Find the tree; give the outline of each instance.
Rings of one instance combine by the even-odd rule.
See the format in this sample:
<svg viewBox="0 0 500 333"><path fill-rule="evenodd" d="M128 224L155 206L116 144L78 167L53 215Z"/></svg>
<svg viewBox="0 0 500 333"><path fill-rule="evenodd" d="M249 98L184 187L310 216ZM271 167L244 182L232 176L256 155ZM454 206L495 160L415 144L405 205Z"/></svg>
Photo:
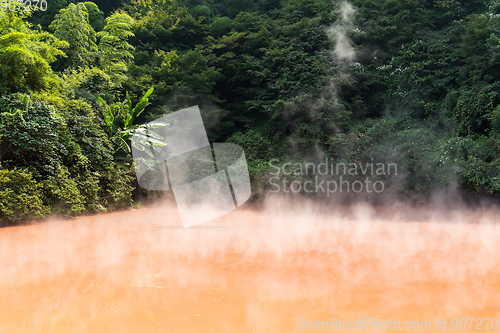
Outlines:
<svg viewBox="0 0 500 333"><path fill-rule="evenodd" d="M57 113L54 107L44 102L32 101L28 95L22 94L14 94L12 95L4 95L0 100L0 140L0 161L4 167L9 168L19 167L29 169L36 179L44 179L56 173L57 166L62 163L68 155L68 138L65 121Z"/></svg>
<svg viewBox="0 0 500 333"><path fill-rule="evenodd" d="M96 32L97 31L101 31L105 25L105 23L104 12L100 10L98 6L93 2L84 2L89 14L89 20L90 24Z"/></svg>
<svg viewBox="0 0 500 333"><path fill-rule="evenodd" d="M86 6L82 3L75 4L71 4L66 8L61 10L49 27L54 31L54 35L58 38L69 42L69 47L63 49L68 57L64 61L59 64L59 69L69 67L82 67L91 65L95 62L97 54L96 33L89 22L89 14Z"/></svg>
<svg viewBox="0 0 500 333"><path fill-rule="evenodd" d="M42 29L47 29L50 25L54 18L59 12L61 9L65 8L68 4L68 0L52 0L48 2L47 11L36 10L30 18L31 22L36 25L41 25Z"/></svg>
<svg viewBox="0 0 500 333"><path fill-rule="evenodd" d="M198 5L194 7L192 11L195 18L198 19L203 16L208 17L210 16L211 12L209 7L204 5Z"/></svg>
<svg viewBox="0 0 500 333"><path fill-rule="evenodd" d="M105 15L107 15L114 10L119 8L130 1L126 0L95 0L96 5L104 11Z"/></svg>
<svg viewBox="0 0 500 333"><path fill-rule="evenodd" d="M216 18L212 24L212 32L215 36L219 37L229 33L231 30L233 26L233 22L232 21L229 17L223 16L224 17L220 17Z"/></svg>
<svg viewBox="0 0 500 333"><path fill-rule="evenodd" d="M30 30L31 25L23 20L22 15L12 11L0 12L0 93L11 93L24 91L26 89L30 89L35 91L45 89L50 85L51 80L56 79L49 64L56 60L58 56L65 56L61 48L67 47L67 43L56 38L47 32Z"/></svg>
<svg viewBox="0 0 500 333"><path fill-rule="evenodd" d="M128 68L126 61L134 56L129 52L135 48L129 44L128 39L135 35L131 30L134 21L128 14L124 13L116 12L106 19L106 24L103 30L97 34L100 40L99 42L99 57L101 67L115 82L119 86L121 82L125 79L124 73L127 72Z"/></svg>
<svg viewBox="0 0 500 333"><path fill-rule="evenodd" d="M167 51L174 50L188 50L203 42L203 38L206 36L203 25L193 18L186 7L181 6L175 1L134 0L131 5L124 6L125 10L135 19L134 32L135 36L132 40L132 44L136 45L136 50L140 52L144 51L153 54L155 50L162 50Z"/></svg>

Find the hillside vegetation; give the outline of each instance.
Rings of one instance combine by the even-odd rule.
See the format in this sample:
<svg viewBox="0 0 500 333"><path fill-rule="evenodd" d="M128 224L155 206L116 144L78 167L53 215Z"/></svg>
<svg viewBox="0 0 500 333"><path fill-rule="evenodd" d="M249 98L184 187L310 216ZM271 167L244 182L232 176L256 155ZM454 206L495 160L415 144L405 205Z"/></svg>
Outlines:
<svg viewBox="0 0 500 333"><path fill-rule="evenodd" d="M354 0L347 2L323 0L137 0L82 2L50 1L46 11L0 11L0 221L11 222L54 215L73 216L122 209L156 194L137 188L130 152L129 131L166 113L199 104L211 142L234 142L244 147L255 193L266 189L271 159L294 162L332 160L357 163L398 163L399 177L388 182L396 199L410 202L428 199L433 192L454 190L468 197L500 197L500 1L412 0ZM141 112L131 110L143 100Z"/></svg>

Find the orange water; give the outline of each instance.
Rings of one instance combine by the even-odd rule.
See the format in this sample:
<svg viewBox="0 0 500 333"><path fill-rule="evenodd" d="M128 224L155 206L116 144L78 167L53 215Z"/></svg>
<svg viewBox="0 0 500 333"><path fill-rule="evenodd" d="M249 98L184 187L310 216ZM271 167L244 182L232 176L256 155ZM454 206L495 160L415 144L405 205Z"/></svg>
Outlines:
<svg viewBox="0 0 500 333"><path fill-rule="evenodd" d="M452 328L452 318L500 318L500 223L498 211L412 211L404 208L379 214L369 207L354 207L348 214L305 206L273 204L259 211L241 209L195 228L183 229L176 209L169 206L131 211L64 221L52 221L29 226L0 229L0 332L303 332L309 329L299 329L299 318L312 323L338 318L344 321L371 318L388 321L431 321L431 329L414 332L444 332L436 329L436 319L447 320L447 331L470 331ZM367 327L364 331L394 331Z"/></svg>

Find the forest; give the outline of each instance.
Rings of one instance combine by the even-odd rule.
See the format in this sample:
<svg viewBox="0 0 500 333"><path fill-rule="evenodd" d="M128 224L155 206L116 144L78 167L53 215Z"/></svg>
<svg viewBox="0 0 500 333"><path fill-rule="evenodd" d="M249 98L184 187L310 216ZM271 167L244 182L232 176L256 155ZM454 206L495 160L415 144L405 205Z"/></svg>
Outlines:
<svg viewBox="0 0 500 333"><path fill-rule="evenodd" d="M330 160L348 163L397 163L399 176L380 175L387 183L387 192L396 200L410 203L431 200L435 192L471 199L500 197L500 0L350 0L121 0L84 2L61 0L48 0L46 10L35 9L35 1L19 4L11 11L8 0L3 0L0 7L0 222L10 224L55 215L70 217L138 206L160 195L138 187L130 147L130 134L136 127L182 108L199 105L210 142L232 142L244 148L253 187L253 200L261 200L269 186L270 159L293 163Z"/></svg>

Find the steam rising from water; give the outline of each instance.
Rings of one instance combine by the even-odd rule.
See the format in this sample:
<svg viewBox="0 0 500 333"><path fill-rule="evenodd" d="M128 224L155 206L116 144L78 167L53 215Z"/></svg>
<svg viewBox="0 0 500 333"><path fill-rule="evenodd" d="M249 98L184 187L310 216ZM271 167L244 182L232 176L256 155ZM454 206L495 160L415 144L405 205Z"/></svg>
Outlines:
<svg viewBox="0 0 500 333"><path fill-rule="evenodd" d="M176 208L171 205L100 216L78 218L71 221L57 221L0 230L0 304L0 331L11 332L250 332L298 332L297 319L328 320L333 317L345 320L368 317L397 320L433 320L446 317L496 317L500 308L500 302L496 296L500 288L500 273L496 266L500 260L498 210L460 210L416 209L400 206L382 208L360 205L344 208L270 199L261 210L237 210L217 220L189 229L183 229Z"/></svg>

